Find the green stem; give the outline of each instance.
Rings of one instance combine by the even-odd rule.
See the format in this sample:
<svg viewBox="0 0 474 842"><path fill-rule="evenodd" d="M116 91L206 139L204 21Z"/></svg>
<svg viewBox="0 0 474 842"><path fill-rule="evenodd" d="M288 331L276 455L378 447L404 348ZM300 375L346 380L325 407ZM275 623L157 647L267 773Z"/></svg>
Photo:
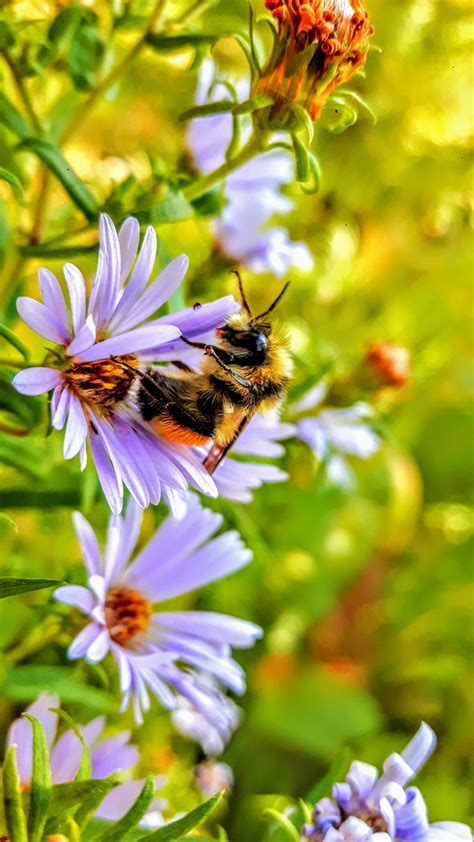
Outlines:
<svg viewBox="0 0 474 842"><path fill-rule="evenodd" d="M185 197L190 201L197 199L206 193L216 185L223 181L228 175L249 161L264 148L265 135L255 130L253 134L247 143L236 156L222 164L220 167L191 184L183 190Z"/></svg>
<svg viewBox="0 0 474 842"><path fill-rule="evenodd" d="M38 134L42 134L42 128L39 120L33 108L29 94L14 60L13 59L6 50L1 52L9 68L18 91L29 117L33 127Z"/></svg>
<svg viewBox="0 0 474 842"><path fill-rule="evenodd" d="M138 55L143 47L146 43L149 33L155 29L165 5L166 0L158 0L155 5L147 23L146 27L135 44L119 63L113 67L107 75L102 80L91 92L89 96L82 104L75 113L72 119L63 131L61 138L61 143L66 143L80 126L83 122L88 112L93 106L98 98L110 88L120 76L124 70Z"/></svg>

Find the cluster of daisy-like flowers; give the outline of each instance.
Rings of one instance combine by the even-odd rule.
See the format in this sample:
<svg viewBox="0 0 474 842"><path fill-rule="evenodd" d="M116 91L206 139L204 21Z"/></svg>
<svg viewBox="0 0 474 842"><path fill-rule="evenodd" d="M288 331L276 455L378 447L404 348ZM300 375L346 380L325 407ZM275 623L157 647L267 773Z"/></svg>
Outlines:
<svg viewBox="0 0 474 842"><path fill-rule="evenodd" d="M433 731L426 723L422 723L417 733L401 754L393 753L385 760L383 773L379 776L377 767L358 761L353 762L344 782L334 784L331 798L323 798L314 806L312 823L303 826L301 839L313 842L457 842L471 842L472 834L468 825L447 821L430 824L424 799L419 789L412 786L405 788L430 756L436 745L436 737Z"/></svg>
<svg viewBox="0 0 474 842"><path fill-rule="evenodd" d="M292 103L305 107L313 121L319 118L322 109L334 88L350 80L364 65L369 47L368 39L373 33L368 14L360 0L265 0L265 4L278 23L279 48L255 85L255 93L266 93L276 101L272 111L273 123L277 115L281 115L282 127L286 127L288 116L288 104Z"/></svg>
<svg viewBox="0 0 474 842"><path fill-rule="evenodd" d="M304 242L293 242L284 226L268 225L273 216L288 213L293 206L291 200L280 192L293 181L293 156L282 148L256 155L251 161L234 170L224 181L224 207L212 225L217 250L228 260L230 265L241 264L256 273L270 272L277 277L284 277L292 266L308 272L313 267L313 257ZM200 172L207 174L223 164L233 136L233 120L230 112L204 117L198 117L191 121L187 134L187 142L195 166ZM211 59L206 59L201 66L196 94L196 104L201 105L220 98L227 93L226 88L216 77L217 68ZM235 87L238 100L245 100L249 94L248 80L240 80ZM251 124L248 118L241 129L243 141L251 135Z"/></svg>

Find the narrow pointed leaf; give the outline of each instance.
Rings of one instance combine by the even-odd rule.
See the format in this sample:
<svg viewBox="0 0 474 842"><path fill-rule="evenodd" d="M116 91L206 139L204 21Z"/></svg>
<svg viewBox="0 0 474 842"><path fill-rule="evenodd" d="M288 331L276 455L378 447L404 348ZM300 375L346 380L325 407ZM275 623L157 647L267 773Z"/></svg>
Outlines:
<svg viewBox="0 0 474 842"><path fill-rule="evenodd" d="M191 218L194 214L194 208L187 200L181 191L170 191L162 201L136 211L133 215L142 223L146 223L155 225L173 222Z"/></svg>
<svg viewBox="0 0 474 842"><path fill-rule="evenodd" d="M3 769L3 784L4 812L7 829L10 839L20 842L28 842L26 822L26 818L24 813L20 788L20 782L17 770L16 761L16 745L12 745L8 750L6 754Z"/></svg>
<svg viewBox="0 0 474 842"><path fill-rule="evenodd" d="M119 782L116 775L112 775L107 778L95 780L93 789L89 793L84 799L74 816L75 821L81 831L87 825L104 799L108 794Z"/></svg>
<svg viewBox="0 0 474 842"><path fill-rule="evenodd" d="M117 822L96 839L94 842L120 842L124 839L127 832L137 826L140 821L148 810L153 799L155 786L153 776L149 775L139 796L125 815Z"/></svg>
<svg viewBox="0 0 474 842"><path fill-rule="evenodd" d="M173 842L199 825L210 815L222 797L222 793L218 793L201 805L193 810L183 817L140 838L139 842Z"/></svg>
<svg viewBox="0 0 474 842"><path fill-rule="evenodd" d="M60 580L9 577L0 579L0 599L32 591L55 587L64 583Z"/></svg>
<svg viewBox="0 0 474 842"><path fill-rule="evenodd" d="M60 182L72 200L82 211L89 220L97 216L99 209L98 202L83 181L78 177L57 147L46 139L29 137L21 143L21 148L28 150L35 154L54 175Z"/></svg>
<svg viewBox="0 0 474 842"><path fill-rule="evenodd" d="M61 709L55 709L55 713L67 723L81 743L82 749L81 761L77 772L74 779L76 781L90 780L92 776L92 764L90 752L88 747L79 728L70 715Z"/></svg>
<svg viewBox="0 0 474 842"><path fill-rule="evenodd" d="M0 122L21 139L26 139L31 133L28 125L21 114L4 95L3 93L0 93Z"/></svg>
<svg viewBox="0 0 474 842"><path fill-rule="evenodd" d="M33 747L32 776L28 822L28 832L29 842L40 842L45 824L51 792L51 775L48 746L44 730L38 719L31 715L24 712L23 716L29 720L33 730Z"/></svg>
<svg viewBox="0 0 474 842"><path fill-rule="evenodd" d="M21 183L17 176L13 173L4 167L0 167L0 180L4 181L9 184L12 188L17 200L21 200L23 193L23 188Z"/></svg>
<svg viewBox="0 0 474 842"><path fill-rule="evenodd" d="M148 33L146 40L148 45L160 51L165 52L172 51L189 47L201 47L214 42L219 37L224 37L225 33L221 33L218 35L214 33L203 33L195 32L185 33L183 32L177 35L168 35L161 33Z"/></svg>
<svg viewBox="0 0 474 842"><path fill-rule="evenodd" d="M17 349L27 363L29 360L30 356L29 352L27 348L15 334L12 330L11 330L5 325L0 323L0 335L10 344ZM2 177L0 172L0 178Z"/></svg>
<svg viewBox="0 0 474 842"><path fill-rule="evenodd" d="M66 810L70 811L74 808L86 802L97 789L100 784L106 783L106 790L105 794L115 786L123 782L124 778L122 773L115 773L107 778L99 780L75 781L70 783L66 783L53 785L51 792L51 797L48 812L50 816L57 816ZM106 796L101 795L101 800ZM75 819L77 823L77 817Z"/></svg>
<svg viewBox="0 0 474 842"><path fill-rule="evenodd" d="M276 822L284 832L287 839L291 842L299 842L300 838L300 835L287 816L280 812L272 808L267 808L264 812L264 816L268 816Z"/></svg>

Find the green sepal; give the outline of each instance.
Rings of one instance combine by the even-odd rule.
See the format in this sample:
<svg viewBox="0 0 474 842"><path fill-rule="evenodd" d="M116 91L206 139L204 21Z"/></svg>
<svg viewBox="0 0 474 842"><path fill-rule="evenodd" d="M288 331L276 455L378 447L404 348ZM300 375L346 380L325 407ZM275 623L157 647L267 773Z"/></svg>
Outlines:
<svg viewBox="0 0 474 842"><path fill-rule="evenodd" d="M308 157L310 172L309 184L301 185L301 188L304 193L311 195L319 191L321 183L321 171L318 159L316 157L313 153L309 152Z"/></svg>
<svg viewBox="0 0 474 842"><path fill-rule="evenodd" d="M298 182L303 183L309 181L310 173L309 154L305 146L295 134L292 134L292 140L295 163L295 177Z"/></svg>
<svg viewBox="0 0 474 842"><path fill-rule="evenodd" d="M24 812L20 787L20 781L17 769L16 760L16 745L11 745L6 754L3 767L3 791L4 811L7 830L10 838L16 842L28 842L26 821L26 817Z"/></svg>
<svg viewBox="0 0 474 842"><path fill-rule="evenodd" d="M32 775L30 795L30 801L27 826L29 842L41 842L45 825L51 793L51 775L48 746L43 726L37 718L27 713L21 714L30 722L33 732Z"/></svg>
<svg viewBox="0 0 474 842"><path fill-rule="evenodd" d="M314 125L307 110L302 106L298 104L292 104L291 109L296 118L298 124L298 128L302 129L305 135L305 144L306 148L309 148L314 138Z"/></svg>
<svg viewBox="0 0 474 842"><path fill-rule="evenodd" d="M266 94L258 94L233 107L232 112L234 116L237 116L263 109L274 104L274 99L270 96Z"/></svg>
<svg viewBox="0 0 474 842"><path fill-rule="evenodd" d="M181 818L140 838L137 842L174 842L184 835L188 833L203 822L213 811L222 798L222 793L218 793L207 801Z"/></svg>

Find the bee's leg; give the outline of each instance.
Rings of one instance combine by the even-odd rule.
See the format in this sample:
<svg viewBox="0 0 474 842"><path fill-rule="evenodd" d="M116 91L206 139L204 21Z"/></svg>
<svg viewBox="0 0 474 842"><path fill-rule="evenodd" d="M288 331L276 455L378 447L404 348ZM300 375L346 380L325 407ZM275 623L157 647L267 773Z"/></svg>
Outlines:
<svg viewBox="0 0 474 842"><path fill-rule="evenodd" d="M203 462L203 466L209 474L213 474L228 452L235 443L253 416L252 412L241 419L233 436L224 447L215 444L213 445Z"/></svg>
<svg viewBox="0 0 474 842"><path fill-rule="evenodd" d="M220 358L213 347L214 346L206 346L206 348L208 355L213 357L220 367L237 383L244 388L246 388L252 395L256 395L257 391L253 383L225 364Z"/></svg>
<svg viewBox="0 0 474 842"><path fill-rule="evenodd" d="M194 371L190 366L183 362L179 360L173 360L172 359L171 364L180 370L188 373L192 373Z"/></svg>

